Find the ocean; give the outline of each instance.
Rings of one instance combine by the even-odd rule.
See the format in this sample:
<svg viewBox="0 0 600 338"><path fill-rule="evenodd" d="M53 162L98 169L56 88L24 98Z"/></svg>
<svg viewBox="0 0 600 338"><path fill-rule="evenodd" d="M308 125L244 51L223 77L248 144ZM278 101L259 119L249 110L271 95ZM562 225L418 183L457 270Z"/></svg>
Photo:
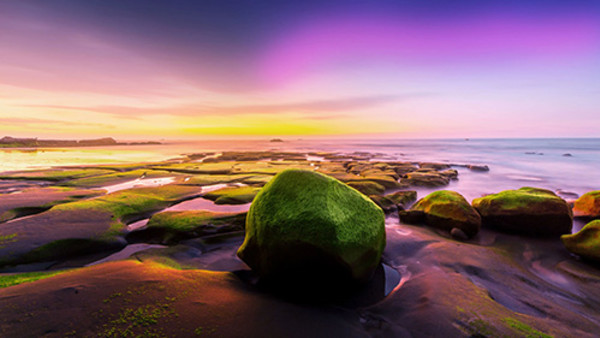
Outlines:
<svg viewBox="0 0 600 338"><path fill-rule="evenodd" d="M377 159L388 161L392 160L407 161L431 161L452 164L475 164L486 165L491 169L487 172L475 172L463 167L455 167L459 172L459 179L452 182L446 189L458 191L469 200L490 193L527 186L541 187L557 192L566 199L573 199L587 191L600 189L600 138L574 139L440 139L306 140L286 140L282 142L271 142L263 140L236 141L221 141L171 142L159 145L98 147L78 148L0 149L0 172L46 168L54 166L70 166L99 164L145 162L159 161L178 157L184 154L203 152L274 150L307 152L318 151L350 153L355 152L377 153ZM436 189L419 189L420 195Z"/></svg>

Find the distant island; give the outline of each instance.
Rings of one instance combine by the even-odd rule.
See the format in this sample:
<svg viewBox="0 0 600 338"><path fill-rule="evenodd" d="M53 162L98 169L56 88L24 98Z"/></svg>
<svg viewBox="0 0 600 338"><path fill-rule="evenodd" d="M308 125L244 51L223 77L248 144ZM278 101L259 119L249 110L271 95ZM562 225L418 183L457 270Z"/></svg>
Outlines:
<svg viewBox="0 0 600 338"><path fill-rule="evenodd" d="M157 145L162 143L154 141L142 142L118 142L114 139L110 137L84 140L46 140L35 138L17 138L6 136L0 139L0 148L19 148L23 147L30 148L57 147L79 147L102 146L133 145Z"/></svg>

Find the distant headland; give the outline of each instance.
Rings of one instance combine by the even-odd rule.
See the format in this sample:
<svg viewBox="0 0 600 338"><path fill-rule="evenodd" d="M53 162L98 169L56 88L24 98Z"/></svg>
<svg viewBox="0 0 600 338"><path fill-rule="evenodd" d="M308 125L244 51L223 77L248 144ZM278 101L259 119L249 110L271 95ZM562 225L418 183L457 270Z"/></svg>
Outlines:
<svg viewBox="0 0 600 338"><path fill-rule="evenodd" d="M47 140L35 138L17 138L6 136L0 139L0 148L20 148L24 147L29 148L67 147L79 147L102 146L133 145L157 145L162 143L154 141L142 142L118 142L114 139L110 137L94 139L80 140Z"/></svg>

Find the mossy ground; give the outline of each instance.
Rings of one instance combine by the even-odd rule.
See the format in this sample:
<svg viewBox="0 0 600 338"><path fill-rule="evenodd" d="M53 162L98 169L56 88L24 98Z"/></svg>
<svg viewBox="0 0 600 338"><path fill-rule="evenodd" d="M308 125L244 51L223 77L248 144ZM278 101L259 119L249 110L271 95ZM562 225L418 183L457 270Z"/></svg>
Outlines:
<svg viewBox="0 0 600 338"><path fill-rule="evenodd" d="M0 179L8 179L31 180L58 181L80 178L104 175L114 172L112 170L104 169L52 169L50 170L26 171L11 173L4 173L0 175Z"/></svg>
<svg viewBox="0 0 600 338"><path fill-rule="evenodd" d="M99 187L116 184L140 178L157 178L174 176L174 174L166 171L143 169L134 170L123 172L111 172L106 174L88 177L73 179L67 182L62 184L68 186L87 187Z"/></svg>
<svg viewBox="0 0 600 338"><path fill-rule="evenodd" d="M218 213L205 210L192 210L190 211L171 211L163 212L153 215L147 225L148 228L167 228L176 231L186 232L195 230L198 228L210 225L216 226L233 222L238 222L245 219L244 214Z"/></svg>
<svg viewBox="0 0 600 338"><path fill-rule="evenodd" d="M42 279L48 278L65 272L63 271L41 271L39 272L33 272L10 274L0 274L0 288L4 288L16 285L33 282Z"/></svg>
<svg viewBox="0 0 600 338"><path fill-rule="evenodd" d="M16 288L0 289L0 311L3 315L0 328L1 336L42 336L50 332L57 336L144 337L192 337L197 335L218 337L249 336L312 336L325 334L332 337L338 334L347 337L356 336L355 330L349 323L351 316L337 309L307 309L251 290L232 273L197 270L178 270L150 262L122 261L84 268Z"/></svg>
<svg viewBox="0 0 600 338"><path fill-rule="evenodd" d="M203 195L204 198L214 201L217 204L244 204L252 202L256 195L261 189L261 188L249 186L236 187L227 187L210 192Z"/></svg>
<svg viewBox="0 0 600 338"><path fill-rule="evenodd" d="M137 188L119 191L100 197L88 200L58 205L53 210L58 211L96 210L110 213L115 222L126 222L136 218L136 216L142 215L160 210L179 200L197 196L201 191L196 187L192 187L172 184L159 187L149 188Z"/></svg>
<svg viewBox="0 0 600 338"><path fill-rule="evenodd" d="M72 202L87 198L103 195L105 193L100 190L82 190L71 188L51 186L52 187L33 187L22 190L17 194L0 194L0 222L4 222L16 218L39 213L48 210L54 206L59 204Z"/></svg>

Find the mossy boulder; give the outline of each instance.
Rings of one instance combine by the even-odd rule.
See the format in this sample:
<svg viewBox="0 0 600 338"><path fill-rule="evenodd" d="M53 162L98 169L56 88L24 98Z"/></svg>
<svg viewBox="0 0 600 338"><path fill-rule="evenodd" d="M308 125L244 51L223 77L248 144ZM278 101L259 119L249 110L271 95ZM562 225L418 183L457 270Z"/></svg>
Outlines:
<svg viewBox="0 0 600 338"><path fill-rule="evenodd" d="M547 237L557 236L570 233L572 228L572 213L568 203L549 190L528 187L524 187L517 190L509 190L475 199L472 204L482 217L483 225L500 231L523 235Z"/></svg>
<svg viewBox="0 0 600 338"><path fill-rule="evenodd" d="M562 242L569 251L587 259L598 261L600 261L600 220L594 220L583 227L580 231L575 234L561 236Z"/></svg>
<svg viewBox="0 0 600 338"><path fill-rule="evenodd" d="M293 169L289 169L279 174L265 186L252 203L246 221L246 237L238 252L238 256L260 275L264 281L284 282L272 284L285 285L288 289L291 283L301 291L318 290L339 290L368 280L378 265L386 243L384 212L367 197L339 181L333 178L315 172Z"/></svg>
<svg viewBox="0 0 600 338"><path fill-rule="evenodd" d="M424 213L424 223L430 226L451 232L455 227L463 231L469 238L473 237L479 232L481 225L481 218L477 212L462 195L453 191L441 190L432 193L421 199L410 209L413 211L420 211Z"/></svg>
<svg viewBox="0 0 600 338"><path fill-rule="evenodd" d="M600 190L587 192L577 199L574 203L573 212L576 217L600 218Z"/></svg>

